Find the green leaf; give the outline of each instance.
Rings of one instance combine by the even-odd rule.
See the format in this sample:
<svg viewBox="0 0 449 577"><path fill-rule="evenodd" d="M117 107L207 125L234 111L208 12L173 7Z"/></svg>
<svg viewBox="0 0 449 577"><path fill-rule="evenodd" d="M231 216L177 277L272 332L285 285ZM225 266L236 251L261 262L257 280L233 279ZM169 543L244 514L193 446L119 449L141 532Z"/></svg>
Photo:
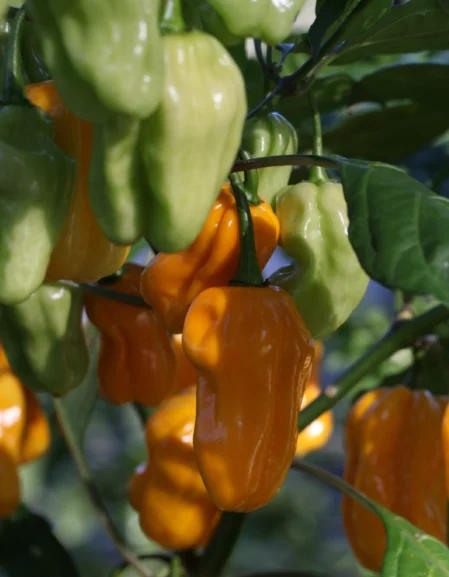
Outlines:
<svg viewBox="0 0 449 577"><path fill-rule="evenodd" d="M327 39L339 26L360 2L360 0L326 0L317 11L317 16L309 31L308 35L313 57L315 58L318 56L323 40Z"/></svg>
<svg viewBox="0 0 449 577"><path fill-rule="evenodd" d="M340 165L341 176L347 203L350 223L348 232L351 243L363 267L370 277L390 288L415 293L427 293L449 304L449 211L432 198L433 194L429 189L397 168L384 164L336 158Z"/></svg>
<svg viewBox="0 0 449 577"><path fill-rule="evenodd" d="M25 576L40 577L80 577L73 561L65 549L53 534L50 524L42 517L31 512L24 507L20 507L14 515L2 521L0 533L0 568L4 570L9 577L21 577Z"/></svg>

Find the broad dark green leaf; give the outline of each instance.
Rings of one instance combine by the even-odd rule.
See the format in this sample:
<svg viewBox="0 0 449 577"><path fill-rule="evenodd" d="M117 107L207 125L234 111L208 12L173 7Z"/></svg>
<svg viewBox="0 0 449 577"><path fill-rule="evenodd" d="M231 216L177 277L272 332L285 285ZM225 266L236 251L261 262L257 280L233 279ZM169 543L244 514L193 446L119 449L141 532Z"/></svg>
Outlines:
<svg viewBox="0 0 449 577"><path fill-rule="evenodd" d="M390 11L376 22L364 36L359 36L355 42L349 43L343 49L341 55L335 62L341 64L378 54L387 54L404 53L437 50L446 50L448 46L449 26L449 15L441 7L438 0L413 0L404 5L393 6Z"/></svg>
<svg viewBox="0 0 449 577"><path fill-rule="evenodd" d="M347 22L344 22L341 27L341 32L338 39L339 43L344 41L345 45L343 51L352 44L364 41L375 24L389 13L392 7L392 0L370 0L360 3L348 18Z"/></svg>
<svg viewBox="0 0 449 577"><path fill-rule="evenodd" d="M438 0L439 4L443 10L445 10L449 15L449 0Z"/></svg>
<svg viewBox="0 0 449 577"><path fill-rule="evenodd" d="M24 507L20 507L14 515L2 521L0 532L0 568L4 570L9 577L80 577L77 569L72 559L53 533L50 524L42 517L32 513Z"/></svg>
<svg viewBox="0 0 449 577"><path fill-rule="evenodd" d="M313 57L317 57L324 39L325 41L339 26L360 2L362 0L327 0L318 8L316 18L309 31L309 41Z"/></svg>
<svg viewBox="0 0 449 577"><path fill-rule="evenodd" d="M388 287L414 293L426 293L449 304L449 210L433 200L433 192L397 168L384 164L338 158L350 222L348 233L352 245L363 267L370 277Z"/></svg>

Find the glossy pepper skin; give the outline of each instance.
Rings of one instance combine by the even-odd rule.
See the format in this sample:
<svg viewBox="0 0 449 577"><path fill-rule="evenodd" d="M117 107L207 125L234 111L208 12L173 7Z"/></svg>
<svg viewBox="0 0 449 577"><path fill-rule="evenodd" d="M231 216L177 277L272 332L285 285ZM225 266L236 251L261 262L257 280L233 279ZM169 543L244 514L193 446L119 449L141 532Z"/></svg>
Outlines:
<svg viewBox="0 0 449 577"><path fill-rule="evenodd" d="M129 487L129 497L131 504L139 513L140 526L148 537L168 549L181 550L205 545L221 515L210 499L198 471L193 446L193 433L195 420L196 398L195 388L191 387L182 394L176 395L165 401L149 419L146 428L149 463L139 467L131 479Z"/></svg>
<svg viewBox="0 0 449 577"><path fill-rule="evenodd" d="M25 300L42 284L53 249L69 211L76 164L51 139L51 125L37 108L19 105L11 105L0 108L0 151L1 159L0 182L0 303L13 304Z"/></svg>
<svg viewBox="0 0 449 577"><path fill-rule="evenodd" d="M77 169L69 214L52 253L46 276L46 282L54 282L64 279L80 283L96 281L117 271L125 261L129 252L129 247L113 245L104 235L91 208L88 195L88 173L91 159L93 131L92 125L71 114L64 106L53 82L49 81L26 86L26 95L33 104L46 112L53 120L55 129L54 134L55 143L66 153L77 160Z"/></svg>
<svg viewBox="0 0 449 577"><path fill-rule="evenodd" d="M158 315L170 332L181 333L189 305L203 290L215 286L226 286L237 272L240 256L239 225L238 214L233 193L229 184L224 184L205 225L193 244L184 251L170 254L164 253L157 254L145 269L142 276L141 285L142 296ZM256 248L259 266L264 267L275 250L279 236L279 225L276 217L270 207L265 201L258 205L251 205L250 209L255 233Z"/></svg>
<svg viewBox="0 0 449 577"><path fill-rule="evenodd" d="M280 243L287 253L295 259L300 267L298 273L279 284L291 294L314 339L326 338L345 322L360 302L367 289L369 278L363 270L351 245L347 234L348 224L347 208L341 184L329 182L319 185L308 182L303 182L282 190L276 197L276 214L280 223Z"/></svg>
<svg viewBox="0 0 449 577"><path fill-rule="evenodd" d="M270 45L275 45L283 42L290 33L294 22L306 0L207 0L211 7L215 9L232 35L245 38L249 37L258 38Z"/></svg>
<svg viewBox="0 0 449 577"><path fill-rule="evenodd" d="M171 337L171 341L175 356L176 370L174 391L177 393L182 391L196 384L196 373L195 369L186 356L182 344L182 334L173 334Z"/></svg>
<svg viewBox="0 0 449 577"><path fill-rule="evenodd" d="M251 157L263 157L296 154L298 147L298 140L295 128L287 119L277 112L271 112L263 116L249 120L245 126L242 143L242 147L248 152ZM288 184L293 166L277 167L258 169L258 195L271 205L276 194Z"/></svg>
<svg viewBox="0 0 449 577"><path fill-rule="evenodd" d="M176 369L175 354L170 338L162 324L152 310L130 305L92 294L85 294L86 313L89 319L101 332L100 348L97 371L101 392L106 399L113 403L120 404L131 402L137 402L147 406L156 406L165 398L173 393L176 387ZM124 268L124 273L118 280L110 285L111 289L135 296L140 296L140 278L143 268L135 264L127 263Z"/></svg>
<svg viewBox="0 0 449 577"><path fill-rule="evenodd" d="M9 515L18 507L20 500L20 483L17 469L20 464L39 458L48 449L50 442L50 431L47 419L34 394L23 386L17 377L11 370L2 348L0 348L0 490L0 519Z"/></svg>
<svg viewBox="0 0 449 577"><path fill-rule="evenodd" d="M163 39L165 74L161 104L154 114L141 122L134 119L115 117L98 127L94 141L94 157L91 170L90 191L93 209L105 233L111 241L121 244L133 243L142 235L160 252L178 252L189 247L200 232L237 154L247 109L244 83L240 70L224 47L214 38L202 32L166 35Z"/></svg>
<svg viewBox="0 0 449 577"><path fill-rule="evenodd" d="M158 0L82 0L30 0L31 14L40 27L43 51L46 63L63 101L71 112L85 120L99 122L106 119L111 113L129 114L142 119L152 113L159 104L162 90L163 66L161 54L161 41L158 28L159 6Z"/></svg>
<svg viewBox="0 0 449 577"><path fill-rule="evenodd" d="M259 288L231 286L204 290L193 302L187 314L183 334L183 345L187 356L198 371L197 414L194 438L194 446L200 472L210 496L218 508L229 511L247 512L266 505L278 491L286 476L294 456L297 439L297 415L302 396L312 368L313 342L290 296L278 287Z"/></svg>
<svg viewBox="0 0 449 577"><path fill-rule="evenodd" d="M81 323L82 311L82 296L79 290L56 285L44 284L26 300L18 304L0 307L0 337L10 364L15 373L27 387L36 392L46 392L56 397L65 395L80 384L87 372L89 361L88 351Z"/></svg>
<svg viewBox="0 0 449 577"><path fill-rule="evenodd" d="M447 525L445 465L444 458L448 451L442 432L443 415L448 403L447 399L433 397L429 392L421 390L412 391L403 386L370 391L361 397L351 409L345 425L346 443L345 480L367 496L441 541L446 542L446 529ZM386 545L386 533L381 521L378 517L345 494L342 501L342 509L345 531L354 553L363 566L374 571L380 571Z"/></svg>

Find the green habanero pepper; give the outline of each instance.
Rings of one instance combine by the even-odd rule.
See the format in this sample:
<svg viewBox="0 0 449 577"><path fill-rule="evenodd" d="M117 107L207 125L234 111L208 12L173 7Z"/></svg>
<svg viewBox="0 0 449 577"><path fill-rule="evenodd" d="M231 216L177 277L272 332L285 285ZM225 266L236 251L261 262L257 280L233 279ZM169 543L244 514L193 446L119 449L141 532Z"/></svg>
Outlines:
<svg viewBox="0 0 449 577"><path fill-rule="evenodd" d="M160 0L29 0L32 14L41 29L44 57L58 91L67 107L76 115L89 121L104 121L111 112L131 115L142 118L152 113L159 104L162 88L163 68L161 42L158 26Z"/></svg>
<svg viewBox="0 0 449 577"><path fill-rule="evenodd" d="M43 282L52 251L69 211L76 166L74 160L67 156L56 146L51 136L52 124L39 109L33 108L23 95L21 77L19 49L24 12L20 11L13 24L8 47L8 60L2 101L3 105L0 109L0 153L1 159L0 182L0 303L11 304L27 299Z"/></svg>
<svg viewBox="0 0 449 577"><path fill-rule="evenodd" d="M244 39L240 37L236 36L229 32L223 20L219 15L206 0L187 0L187 4L194 13L197 19L200 23L200 26L197 25L193 27L201 27L208 33L209 33L218 39L224 46L231 47L242 43Z"/></svg>
<svg viewBox="0 0 449 577"><path fill-rule="evenodd" d="M278 112L271 112L263 116L247 121L244 131L242 143L242 147L252 158L296 154L298 147L298 138L294 126ZM293 167L289 166L258 169L258 195L271 205L276 194L288 184Z"/></svg>
<svg viewBox="0 0 449 577"><path fill-rule="evenodd" d="M360 302L366 291L369 279L363 270L347 236L348 222L347 207L341 184L330 182L315 184L311 182L302 182L280 191L276 198L276 212L280 225L280 244L299 264L299 270L294 276L278 283L290 293L314 339L322 339L328 336L344 323Z"/></svg>
<svg viewBox="0 0 449 577"><path fill-rule="evenodd" d="M25 301L12 306L0 305L0 339L4 347L9 362L21 381L34 392L46 392L57 397L65 395L80 384L87 373L89 362L88 351L81 323L83 301L81 291L75 288L68 288L58 285L43 285Z"/></svg>
<svg viewBox="0 0 449 577"><path fill-rule="evenodd" d="M238 152L247 108L244 83L240 70L224 47L215 38L205 33L196 31L168 34L163 37L165 76L162 101L155 113L141 122L125 117L115 117L97 127L94 139L94 153L90 176L90 196L92 207L106 235L113 242L120 244L134 243L142 234L153 247L162 252L178 252L191 245L201 230Z"/></svg>
<svg viewBox="0 0 449 577"><path fill-rule="evenodd" d="M210 6L217 12L232 35L243 38L249 37L258 38L270 45L275 45L284 41L290 33L294 22L306 0L207 0Z"/></svg>

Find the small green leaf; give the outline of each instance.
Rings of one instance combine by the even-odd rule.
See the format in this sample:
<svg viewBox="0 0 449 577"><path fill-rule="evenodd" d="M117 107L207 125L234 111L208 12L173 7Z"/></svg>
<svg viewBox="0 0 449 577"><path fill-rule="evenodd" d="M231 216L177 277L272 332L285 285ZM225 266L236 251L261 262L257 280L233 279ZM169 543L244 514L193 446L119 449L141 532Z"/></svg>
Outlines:
<svg viewBox="0 0 449 577"><path fill-rule="evenodd" d="M339 26L360 2L360 0L326 0L319 8L317 12L317 16L309 31L309 41L314 59L318 56L323 40L327 39Z"/></svg>
<svg viewBox="0 0 449 577"><path fill-rule="evenodd" d="M350 240L363 267L370 277L390 288L415 293L426 293L449 304L449 211L433 199L433 193L426 187L397 168L384 164L338 158L350 222L348 233Z"/></svg>

